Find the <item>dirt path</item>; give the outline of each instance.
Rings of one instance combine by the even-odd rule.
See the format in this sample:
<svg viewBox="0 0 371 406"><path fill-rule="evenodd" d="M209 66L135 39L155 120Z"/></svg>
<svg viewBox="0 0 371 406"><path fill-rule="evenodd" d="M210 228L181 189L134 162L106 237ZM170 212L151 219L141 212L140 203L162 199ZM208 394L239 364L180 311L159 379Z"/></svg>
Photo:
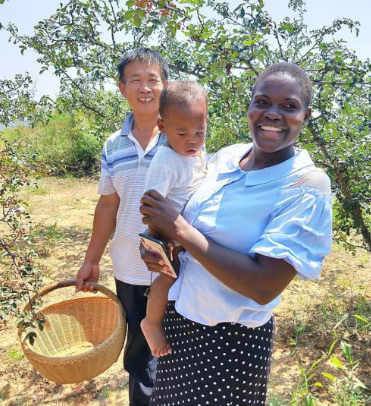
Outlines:
<svg viewBox="0 0 371 406"><path fill-rule="evenodd" d="M305 283L296 279L284 294L283 300L276 313L277 331L270 386L270 406L294 404L300 405L307 393L308 384L319 383L310 390L316 405L367 405L365 391L358 401L351 388L346 389L350 381L350 367L341 349L341 337L352 348L354 359L360 361L354 373L366 386L371 387L371 355L370 336L371 326L353 315L357 315L371 324L371 303L370 280L371 256L360 249L352 256L336 246L325 265L321 281ZM46 283L74 277L82 261L89 238L97 196L96 192L97 184L96 180L56 179L44 179L37 191L29 191L24 198L30 203L30 211L35 229L35 247L46 275ZM122 370L122 353L117 363L102 375L88 382L70 385L57 385L41 377L23 357L13 320L6 327L0 327L0 403L5 406L28 405L128 405L127 389L128 381L126 372ZM336 338L333 355L342 363L343 370L336 368L333 362L326 360L319 362L315 375L305 382L305 371L328 350ZM110 270L110 262L106 253L102 261L100 282L113 289L114 285ZM66 297L73 297L73 290L65 290L51 294L48 301L57 302ZM325 377L322 372L334 375L334 380ZM347 399L344 404L339 396L344 392ZM351 395L355 400L350 403Z"/></svg>

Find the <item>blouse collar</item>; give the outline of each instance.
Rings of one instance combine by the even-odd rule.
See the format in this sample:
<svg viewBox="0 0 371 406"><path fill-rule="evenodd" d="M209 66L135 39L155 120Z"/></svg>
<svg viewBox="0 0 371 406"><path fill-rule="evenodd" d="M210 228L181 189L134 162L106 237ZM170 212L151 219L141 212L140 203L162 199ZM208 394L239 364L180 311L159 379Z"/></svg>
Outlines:
<svg viewBox="0 0 371 406"><path fill-rule="evenodd" d="M246 176L244 182L245 186L250 186L269 183L289 176L297 172L306 167L315 166L307 151L295 148L295 155L279 164L259 170L245 172ZM230 172L238 170L242 171L239 167L239 163L243 157L252 149L253 145L252 143L248 144L244 144L237 152L227 163L223 172Z"/></svg>

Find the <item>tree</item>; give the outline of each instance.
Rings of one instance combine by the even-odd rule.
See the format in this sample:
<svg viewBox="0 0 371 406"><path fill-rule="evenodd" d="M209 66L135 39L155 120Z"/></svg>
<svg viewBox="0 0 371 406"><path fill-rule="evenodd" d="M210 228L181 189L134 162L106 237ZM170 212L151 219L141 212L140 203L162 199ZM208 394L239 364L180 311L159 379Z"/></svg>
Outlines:
<svg viewBox="0 0 371 406"><path fill-rule="evenodd" d="M26 326L32 326L35 320L41 321L40 317L32 320L36 313L33 306L30 314L20 313L19 306L26 300L30 300L31 295L35 294L42 285L42 274L35 260L36 255L31 247L29 237L31 222L26 209L27 205L19 196L20 189L25 186L36 185L33 180L36 168L32 164L32 159L19 153L17 146L17 140L11 143L0 136L0 151L1 155L0 166L0 246L0 320L6 320L9 315L19 316L18 321Z"/></svg>
<svg viewBox="0 0 371 406"><path fill-rule="evenodd" d="M336 40L331 37L345 27L358 34L359 24L346 18L337 20L327 27L310 32L305 24L305 1L291 0L288 6L295 11L295 17L276 22L267 13L262 0L245 0L233 10L227 3L211 0L155 1L146 0L128 1L124 7L119 0L72 0L57 10L53 16L37 25L33 36L21 36L14 24L7 27L12 39L23 49L31 48L38 52L42 69L53 68L67 92L71 90L71 99L81 103L99 117L104 117L112 106L109 101L104 107L94 102L94 94L108 81L116 81L115 66L124 52L138 45L154 45L170 62L174 77L194 76L208 89L210 104L210 137L207 145L210 151L233 142L249 138L246 120L246 112L252 85L259 72L271 63L279 61L291 61L300 65L310 73L314 87L313 107L314 118L304 131L300 143L310 150L316 162L325 167L332 178L336 197L336 235L344 242L353 229L362 235L361 245L371 251L370 219L370 145L369 141L370 103L370 61L360 61L343 40Z"/></svg>
<svg viewBox="0 0 371 406"><path fill-rule="evenodd" d="M24 186L36 186L35 178L40 169L35 162L35 156L27 149L22 140L18 139L10 141L4 138L0 131L0 270L0 320L6 320L10 315L18 317L18 322L22 323L25 327L32 326L36 323L42 324L42 318L35 315L35 306L31 307L31 313L20 312L20 306L26 300L30 300L30 296L37 293L42 284L42 274L38 265L35 261L37 256L31 246L29 237L31 226L30 217L27 211L27 203L21 199L19 192ZM32 83L31 77L27 73L23 75L16 75L15 80L0 80L0 125L8 125L17 120L32 122L35 117L39 103L33 100ZM26 336L32 340L34 334L31 333Z"/></svg>

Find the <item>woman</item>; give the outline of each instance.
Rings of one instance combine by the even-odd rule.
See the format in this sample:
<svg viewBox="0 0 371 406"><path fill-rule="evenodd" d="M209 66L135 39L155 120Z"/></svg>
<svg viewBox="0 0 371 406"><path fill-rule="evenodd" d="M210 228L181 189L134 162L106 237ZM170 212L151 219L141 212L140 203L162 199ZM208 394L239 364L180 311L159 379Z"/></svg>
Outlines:
<svg viewBox="0 0 371 406"><path fill-rule="evenodd" d="M253 139L253 144L240 144L222 149L211 159L206 179L189 202L182 217L156 192L150 191L142 199L141 211L144 223L182 245L185 250L180 256L180 275L169 294L169 305L165 322L166 333L174 352L159 361L155 387L150 405L204 405L238 406L265 403L274 331L273 309L278 305L281 293L296 275L303 279L318 278L324 257L331 251L331 192L328 178L322 170L316 168L307 152L293 147L302 127L310 117L311 84L307 74L298 66L288 63L280 63L267 68L258 78L253 88L252 101L248 111L249 128ZM150 271L160 271L164 266L160 259L141 253Z"/></svg>

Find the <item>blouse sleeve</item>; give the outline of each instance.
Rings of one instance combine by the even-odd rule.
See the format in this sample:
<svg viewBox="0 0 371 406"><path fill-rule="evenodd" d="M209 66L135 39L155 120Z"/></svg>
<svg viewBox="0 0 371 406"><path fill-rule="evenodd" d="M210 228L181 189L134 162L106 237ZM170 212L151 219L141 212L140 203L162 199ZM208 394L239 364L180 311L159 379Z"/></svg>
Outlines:
<svg viewBox="0 0 371 406"><path fill-rule="evenodd" d="M272 215L271 220L261 236L252 248L250 253L285 260L293 266L302 280L319 279L324 257L330 253L332 240L332 195L313 187L294 187L286 189L287 195L283 197L279 206Z"/></svg>

